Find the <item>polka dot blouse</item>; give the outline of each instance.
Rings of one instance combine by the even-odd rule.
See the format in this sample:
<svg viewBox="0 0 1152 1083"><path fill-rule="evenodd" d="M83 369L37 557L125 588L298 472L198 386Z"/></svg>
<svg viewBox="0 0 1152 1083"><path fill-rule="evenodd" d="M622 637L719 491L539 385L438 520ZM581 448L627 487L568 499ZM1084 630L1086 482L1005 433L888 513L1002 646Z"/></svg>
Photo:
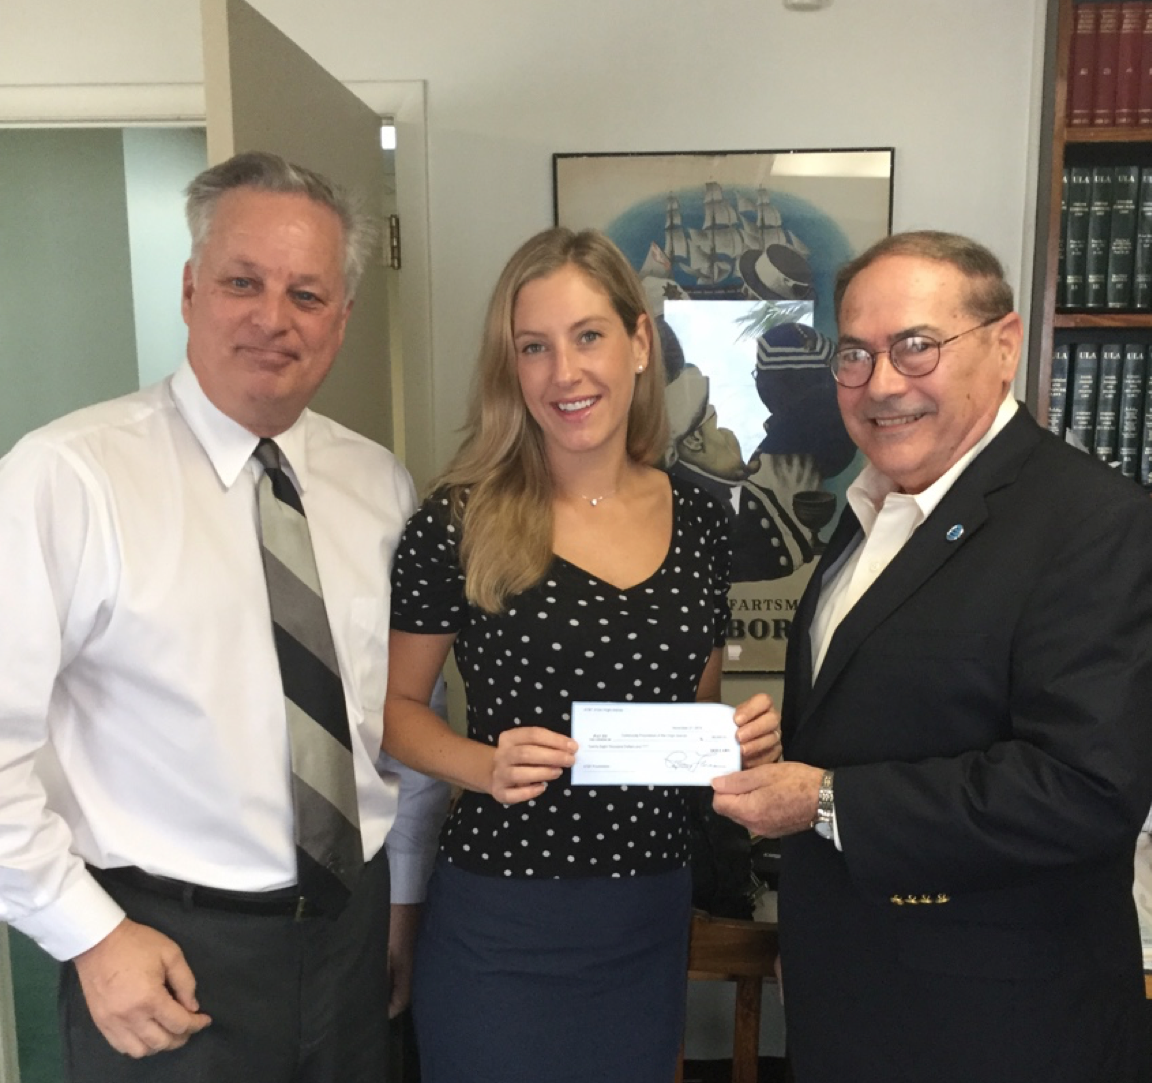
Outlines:
<svg viewBox="0 0 1152 1083"><path fill-rule="evenodd" d="M413 633L456 633L454 651L465 686L469 737L495 746L500 732L514 726L543 726L568 735L572 700L691 702L712 649L724 643L730 556L727 519L721 506L693 486L673 477L673 530L670 548L660 568L648 579L623 591L556 556L542 582L508 600L504 613L491 615L467 603L458 556L459 528L451 522L447 497L435 493L410 520L397 553L392 584L392 628ZM441 852L453 863L476 873L513 877L628 876L669 870L687 863L686 799L676 787L628 786L573 787L566 771L536 799L507 806L484 794L465 792L449 817L441 836Z"/></svg>

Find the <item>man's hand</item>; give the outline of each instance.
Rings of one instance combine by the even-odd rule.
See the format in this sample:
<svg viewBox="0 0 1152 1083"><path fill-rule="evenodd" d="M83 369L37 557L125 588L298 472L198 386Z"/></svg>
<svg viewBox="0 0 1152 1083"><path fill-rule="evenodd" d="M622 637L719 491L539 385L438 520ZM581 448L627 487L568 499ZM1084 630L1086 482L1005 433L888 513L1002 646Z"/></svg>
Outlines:
<svg viewBox="0 0 1152 1083"><path fill-rule="evenodd" d="M732 819L757 834L775 838L807 830L815 818L823 769L800 763L785 761L757 766L751 769L722 776L713 780L715 811Z"/></svg>
<svg viewBox="0 0 1152 1083"><path fill-rule="evenodd" d="M763 693L758 693L735 708L734 721L737 727L737 737L740 745L742 765L744 769L779 760L781 755L780 730L780 716L771 698Z"/></svg>
<svg viewBox="0 0 1152 1083"><path fill-rule="evenodd" d="M179 1048L212 1021L208 1015L201 1013L195 995L195 979L177 944L159 931L126 918L107 937L73 959L91 1016L105 1038L118 1051L135 1058Z"/></svg>
<svg viewBox="0 0 1152 1083"><path fill-rule="evenodd" d="M388 1018L393 1019L410 1005L415 940L419 925L421 904L392 904L390 910L390 923L388 949L389 975L391 992L388 1007Z"/></svg>

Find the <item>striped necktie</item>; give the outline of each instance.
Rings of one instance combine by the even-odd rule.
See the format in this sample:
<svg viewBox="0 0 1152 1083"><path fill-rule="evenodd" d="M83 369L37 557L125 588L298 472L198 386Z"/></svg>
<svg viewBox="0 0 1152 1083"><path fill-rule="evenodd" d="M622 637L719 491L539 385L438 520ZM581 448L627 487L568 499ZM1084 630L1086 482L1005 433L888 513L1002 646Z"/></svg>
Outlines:
<svg viewBox="0 0 1152 1083"><path fill-rule="evenodd" d="M283 468L280 450L273 440L261 439L253 455L265 470L258 484L262 554L289 729L298 883L301 895L331 917L342 909L364 866L348 719L336 655L317 572L307 521L297 489Z"/></svg>

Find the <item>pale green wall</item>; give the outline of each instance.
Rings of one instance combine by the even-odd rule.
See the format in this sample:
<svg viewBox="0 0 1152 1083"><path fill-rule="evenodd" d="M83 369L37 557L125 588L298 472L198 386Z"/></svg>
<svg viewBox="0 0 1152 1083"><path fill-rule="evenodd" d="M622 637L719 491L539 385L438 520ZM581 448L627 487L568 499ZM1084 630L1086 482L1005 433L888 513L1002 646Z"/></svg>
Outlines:
<svg viewBox="0 0 1152 1083"><path fill-rule="evenodd" d="M119 130L0 130L0 455L25 432L75 408L134 390L138 385L130 274L122 139Z"/></svg>
<svg viewBox="0 0 1152 1083"><path fill-rule="evenodd" d="M184 218L184 188L208 164L204 128L166 129L141 127L123 129L127 207L140 387L146 386L171 374L185 357L186 331L180 308L182 273L189 251L189 237Z"/></svg>

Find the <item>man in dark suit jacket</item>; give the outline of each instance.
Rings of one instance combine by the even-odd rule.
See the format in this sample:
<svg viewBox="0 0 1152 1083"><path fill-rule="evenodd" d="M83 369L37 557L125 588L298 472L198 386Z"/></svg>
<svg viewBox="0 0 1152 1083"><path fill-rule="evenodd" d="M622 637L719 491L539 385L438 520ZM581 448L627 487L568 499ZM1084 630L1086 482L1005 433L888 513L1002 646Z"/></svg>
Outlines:
<svg viewBox="0 0 1152 1083"><path fill-rule="evenodd" d="M953 235L925 232L890 236L842 269L835 292L841 339L832 363L842 417L868 462L796 615L788 654L783 714L785 761L716 780L715 808L760 833L784 836L779 905L789 1047L798 1083L1135 1083L1152 1079L1132 881L1134 842L1152 798L1152 504L1136 486L1040 429L1009 395L1023 337L999 261L981 245Z"/></svg>

